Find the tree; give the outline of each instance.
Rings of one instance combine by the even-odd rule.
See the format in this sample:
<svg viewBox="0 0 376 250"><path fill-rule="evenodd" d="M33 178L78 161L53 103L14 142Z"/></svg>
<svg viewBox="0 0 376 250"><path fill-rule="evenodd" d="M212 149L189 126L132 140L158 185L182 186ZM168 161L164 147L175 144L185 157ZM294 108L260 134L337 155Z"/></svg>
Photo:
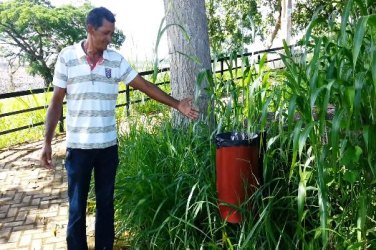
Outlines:
<svg viewBox="0 0 376 250"><path fill-rule="evenodd" d="M283 13L287 14L286 9L288 1L283 0L207 0L206 2L209 25L210 45L215 54L227 53L235 51L240 53L246 45L249 45L256 41L258 36L269 49L272 46L273 42L281 30L282 26Z"/></svg>
<svg viewBox="0 0 376 250"><path fill-rule="evenodd" d="M314 14L318 16L316 17L323 22L315 27L315 32L318 34L324 32L328 30L328 27L325 22L329 19L331 23L335 23L339 27L341 20L339 17L344 10L345 5L348 1L337 1L315 0L301 0L297 1L294 12L292 17L295 24L293 31L294 33L307 27L312 19ZM363 15L372 14L376 13L376 0L355 0L354 3L354 15Z"/></svg>
<svg viewBox="0 0 376 250"><path fill-rule="evenodd" d="M188 96L198 96L197 105L201 113L205 116L208 105L207 86L207 81L196 84L198 74L206 70L211 70L211 63L209 43L207 20L205 12L205 5L204 0L196 0L192 1L182 0L164 0L166 15L166 20L168 40L168 45L171 58L170 66L172 95L177 99L181 99ZM173 112L172 122L175 126L182 125L188 122L186 118L177 112Z"/></svg>
<svg viewBox="0 0 376 250"><path fill-rule="evenodd" d="M0 3L0 43L6 52L2 55L11 61L17 58L21 61L27 64L29 72L33 75L38 74L44 79L46 86L52 82L54 66L57 58L57 54L65 47L86 38L85 20L87 12L93 7L87 4L77 8L69 5L58 7L52 6L48 0L14 0ZM124 41L124 36L121 32L117 31L114 36L113 42L115 47L119 47Z"/></svg>
<svg viewBox="0 0 376 250"><path fill-rule="evenodd" d="M207 13L209 24L210 45L213 52L218 54L219 53L235 51L241 51L241 48L254 42L254 36L259 36L267 48L271 47L276 37L281 32L283 15L289 13L285 12L288 0L206 0ZM331 20L339 26L340 20L335 18L343 11L344 1L308 0L295 0L293 6L291 18L292 23L291 28L291 32L294 36L306 29L316 12L318 16L319 20ZM367 9L369 14L375 13L376 7L376 0L357 0L359 13L365 13L361 9ZM315 26L315 33L326 32L326 26L323 24Z"/></svg>
<svg viewBox="0 0 376 250"><path fill-rule="evenodd" d="M255 36L261 32L259 28L262 23L261 20L261 16L257 6L257 0L207 0L206 2L207 14L209 22L209 33L211 49L214 54L219 54L230 51L241 51L244 45L254 42Z"/></svg>

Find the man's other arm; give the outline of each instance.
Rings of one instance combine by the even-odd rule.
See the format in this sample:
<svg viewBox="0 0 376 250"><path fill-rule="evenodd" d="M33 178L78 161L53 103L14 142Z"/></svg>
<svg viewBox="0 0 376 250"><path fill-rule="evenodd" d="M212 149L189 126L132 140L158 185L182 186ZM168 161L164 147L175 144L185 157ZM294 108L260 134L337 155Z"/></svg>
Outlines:
<svg viewBox="0 0 376 250"><path fill-rule="evenodd" d="M44 143L41 154L40 159L42 165L50 169L54 167L52 163L52 151L51 144L57 124L61 115L62 106L66 91L66 89L55 86L52 99L47 111L46 119L45 124L45 130Z"/></svg>

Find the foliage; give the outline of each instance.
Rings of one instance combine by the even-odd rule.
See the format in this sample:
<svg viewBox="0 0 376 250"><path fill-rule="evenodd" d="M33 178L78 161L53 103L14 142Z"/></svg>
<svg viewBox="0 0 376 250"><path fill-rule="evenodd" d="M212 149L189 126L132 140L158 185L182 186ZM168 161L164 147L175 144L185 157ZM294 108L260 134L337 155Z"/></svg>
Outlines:
<svg viewBox="0 0 376 250"><path fill-rule="evenodd" d="M236 55L232 54L229 59L225 62L227 66L229 75L224 75L218 79L214 79L213 87L210 91L215 103L214 111L217 116L218 127L217 128L217 133L225 131L246 131L250 133L261 130L261 123L255 123L255 121L260 121L261 117L265 117L267 114L262 105L266 102L268 97L266 91L272 87L272 79L270 78L272 74L267 64L267 54L263 55L258 63L250 62L248 58L242 57L242 67L238 70Z"/></svg>
<svg viewBox="0 0 376 250"><path fill-rule="evenodd" d="M283 112L284 122L274 140L283 151L274 154L285 159L285 164L290 166L290 178L299 177L297 198L298 218L297 223L299 242L304 248L346 248L350 247L375 248L375 233L373 227L376 205L370 201L375 198L374 185L376 178L375 171L376 149L370 142L376 135L375 104L372 100L376 98L375 71L375 44L376 16L368 13L369 8L362 8L363 2L349 0L343 7L343 14L334 18L342 20L340 30L328 19L325 29L329 30L328 35L321 34L314 37L311 32L315 25L324 23L312 21L301 47L301 56L296 56L286 47L282 58L286 66L284 86L279 88L278 105Z"/></svg>
<svg viewBox="0 0 376 250"><path fill-rule="evenodd" d="M117 177L116 194L116 205L117 237L128 235L132 248L147 249L376 249L375 219L376 215L376 164L376 102L376 15L370 13L372 6L361 7L363 2L350 0L340 8L344 11L334 19L342 21L339 26L329 19L326 23L315 17L311 22L301 45L292 49L286 46L281 56L286 69L277 75L269 71L266 54L257 65L243 57L241 69L235 69L236 59L231 57L226 64L230 70L227 76L211 75L208 71L202 74L210 83L209 92L215 104L208 109L215 113L218 124L216 132L238 130L266 132L267 138L263 160L263 185L238 208L246 220L236 226L225 222L219 216L215 186L215 146L213 142L213 132L200 122L180 130L173 129L165 117L157 127L151 120L146 120L146 124L131 123L127 133L119 137L120 164ZM329 32L317 34L311 31L320 25Z"/></svg>
<svg viewBox="0 0 376 250"><path fill-rule="evenodd" d="M18 132L1 135L0 140L0 149L2 149L16 144L39 140L43 137L43 126L37 126L33 127L33 125L39 123L43 122L46 112L43 108L39 110L35 110L25 113L21 114L17 114L10 116L0 117L0 131L4 131L13 129L25 126L30 128ZM13 112L24 109L31 109L37 107L41 107L46 106L51 97L51 93L44 93L42 94L35 94L23 97L9 98L0 100L0 112L1 114Z"/></svg>
<svg viewBox="0 0 376 250"><path fill-rule="evenodd" d="M132 245L148 249L153 246L160 250L163 246L176 247L183 246L184 242L169 242L169 233L177 236L182 233L178 227L177 231L170 227L174 223L178 223L179 219L183 217L186 209L184 200L189 194L191 188L194 183L199 182L197 190L201 189L214 191L212 185L213 181L204 181L209 175L201 175L200 181L195 178L203 173L203 167L209 171L206 166L210 160L207 151L202 151L203 145L207 145L207 141L198 139L194 140L196 144L187 145L193 138L192 128L184 133L172 129L170 125L152 127L150 132L141 124L135 124L131 125L129 135L120 138L120 152L124 152L120 156L121 165L119 167L116 194L117 205L116 210L118 221L119 232L125 231L134 236ZM200 205L193 202L193 206Z"/></svg>
<svg viewBox="0 0 376 250"><path fill-rule="evenodd" d="M208 24L209 36L212 50L215 54L222 53L225 51L241 51L243 45L254 42L255 34L257 32L256 27L261 24L260 14L259 14L255 0L242 0L238 1L224 0L219 1L215 0L208 0L206 3L207 14L209 23Z"/></svg>
<svg viewBox="0 0 376 250"><path fill-rule="evenodd" d="M295 34L301 30L303 30L308 26L310 22L316 14L318 20L323 20L322 25L318 25L314 28L318 33L324 31L329 31L326 23L328 19L331 23L335 23L339 25L341 19L337 19L338 15L344 11L344 6L342 2L338 1L312 0L304 0L302 1L296 1L295 8L292 14L293 26L294 26L293 31ZM364 15L364 13L373 14L371 13L376 13L376 2L372 0L357 0L357 5L354 7L353 14L360 15Z"/></svg>
<svg viewBox="0 0 376 250"><path fill-rule="evenodd" d="M207 0L206 3L209 31L211 49L214 54L219 54L228 51L236 51L241 52L243 47L251 44L259 36L264 43L269 43L273 40L274 32L278 32L281 27L281 22L282 0L243 0L231 1ZM316 25L315 32L319 33L328 31L325 24L327 19L339 26L341 20L336 18L338 14L343 12L343 5L341 1L309 0L302 0L296 1L292 0L293 4L292 21L292 33L298 35L307 28L311 20L316 16L322 21L322 25ZM376 2L372 0L357 0L358 5L354 11L359 16L365 11L369 14L375 13L376 9Z"/></svg>
<svg viewBox="0 0 376 250"><path fill-rule="evenodd" d="M375 44L376 16L365 11L358 15L359 3L349 0L344 6L339 29L328 20L327 26L328 34L312 35L310 26L301 47L290 49L287 45L281 57L286 68L276 79L268 70L264 56L259 67L246 62L241 70L243 76L238 80L235 68L229 78L217 77L207 73L206 77L211 83L211 93L216 105L210 108L215 111L219 126L216 132L242 129L250 131L265 131L267 136L266 149L263 160L263 184L239 209L246 219L238 225L228 224L222 220L216 207L214 147L212 138L213 133L199 123L185 130L174 130L168 125L156 127L150 131L136 124L131 129L130 133L120 138L121 165L119 170L117 190L117 208L118 234L126 231L131 237L131 244L136 248L163 249L372 249L376 247L374 221L376 213L375 171L376 149L374 142L376 135L376 72L375 65L376 51ZM312 20L311 25L318 23Z"/></svg>
<svg viewBox="0 0 376 250"><path fill-rule="evenodd" d="M17 59L27 64L31 74L37 74L43 77L46 85L52 82L53 70L57 55L63 48L76 42L86 37L85 20L87 12L93 7L87 4L80 7L75 7L68 5L60 7L54 7L46 0L36 0L32 1L22 0L12 0L0 3L0 41L2 45L6 50L5 55L10 61ZM118 30L114 35L113 44L118 47L124 42L124 35Z"/></svg>

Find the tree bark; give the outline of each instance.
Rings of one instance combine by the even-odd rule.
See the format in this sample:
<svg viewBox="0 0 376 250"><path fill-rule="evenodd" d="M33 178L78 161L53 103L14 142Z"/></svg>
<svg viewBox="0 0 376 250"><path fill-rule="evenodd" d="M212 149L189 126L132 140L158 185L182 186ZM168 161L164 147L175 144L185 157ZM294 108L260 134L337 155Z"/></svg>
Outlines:
<svg viewBox="0 0 376 250"><path fill-rule="evenodd" d="M198 97L194 104L198 108L203 118L207 118L207 110L209 98L208 94L206 90L208 86L208 81L203 81L198 87L197 82L197 77L199 73L205 70L211 70L211 63L208 32L208 26L205 8L205 4L204 0L164 0L166 16L166 25L172 25L167 29L168 45L171 61L170 60L171 80L172 96L178 99L182 99L189 96L194 96ZM173 111L172 118L172 123L176 126L186 125L189 121L178 112ZM188 33L189 40L186 38L184 33Z"/></svg>
<svg viewBox="0 0 376 250"><path fill-rule="evenodd" d="M282 28L281 26L282 32L282 38L286 40L287 45L290 45L291 35L291 20L292 4L292 0L282 0Z"/></svg>
<svg viewBox="0 0 376 250"><path fill-rule="evenodd" d="M279 0L279 4L280 8L278 10L278 18L277 18L275 26L271 35L268 42L267 47L269 49L271 48L276 37L278 33L281 28L281 23L282 9L282 5L281 0Z"/></svg>
<svg viewBox="0 0 376 250"><path fill-rule="evenodd" d="M13 66L11 61L8 61L8 73L9 79L10 89L11 91L15 91L15 85L13 76L16 71L16 70L13 69Z"/></svg>

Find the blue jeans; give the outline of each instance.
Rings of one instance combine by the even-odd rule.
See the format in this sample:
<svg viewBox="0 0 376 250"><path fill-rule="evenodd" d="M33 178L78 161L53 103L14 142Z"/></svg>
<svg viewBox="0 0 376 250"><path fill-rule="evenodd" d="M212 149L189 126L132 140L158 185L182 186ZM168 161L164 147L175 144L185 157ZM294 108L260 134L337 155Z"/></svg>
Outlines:
<svg viewBox="0 0 376 250"><path fill-rule="evenodd" d="M105 250L113 249L114 235L114 207L113 203L114 197L114 188L116 171L118 164L118 147L117 145L102 149L75 149L67 148L66 162L65 166L67 171L68 181L69 217L67 232L67 244L68 250L88 250L86 235L86 213L87 199L90 186L91 175L94 168L96 204L95 239L95 249L100 250L107 249Z"/></svg>

